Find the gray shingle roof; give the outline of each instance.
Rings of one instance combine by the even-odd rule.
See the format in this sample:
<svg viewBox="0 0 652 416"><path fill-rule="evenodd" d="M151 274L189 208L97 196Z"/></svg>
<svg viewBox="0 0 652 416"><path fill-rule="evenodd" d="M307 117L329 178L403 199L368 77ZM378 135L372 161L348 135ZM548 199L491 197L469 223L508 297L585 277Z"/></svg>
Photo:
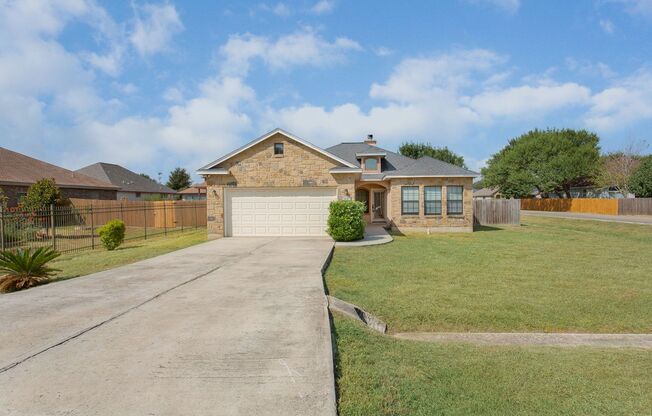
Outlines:
<svg viewBox="0 0 652 416"><path fill-rule="evenodd" d="M358 166L360 166L360 162L356 157L356 153L373 152L385 152L386 156L382 161L381 167L382 173L378 178L376 174L363 174L363 179L382 179L382 177L403 176L478 176L478 173L451 164L426 156L420 158L416 160L384 149L361 142L356 142L352 143L342 143L326 149L326 151L332 153L338 157Z"/></svg>
<svg viewBox="0 0 652 416"><path fill-rule="evenodd" d="M170 194L176 194L176 191L118 165L114 164L99 162L77 170L76 172L107 182L119 187L121 191L130 192L157 193Z"/></svg>

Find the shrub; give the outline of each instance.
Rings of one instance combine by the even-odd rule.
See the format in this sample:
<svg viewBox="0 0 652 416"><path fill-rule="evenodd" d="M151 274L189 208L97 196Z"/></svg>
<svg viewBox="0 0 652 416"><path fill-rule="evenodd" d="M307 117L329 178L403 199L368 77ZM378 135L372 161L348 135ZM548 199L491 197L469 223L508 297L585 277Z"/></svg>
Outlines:
<svg viewBox="0 0 652 416"><path fill-rule="evenodd" d="M24 289L44 283L49 280L51 275L58 270L47 266L47 263L61 255L50 247L41 247L33 251L29 248L25 249L19 249L14 252L10 251L4 251L0 252L0 274L4 275L0 282L0 292L10 292Z"/></svg>
<svg viewBox="0 0 652 416"><path fill-rule="evenodd" d="M362 239L364 235L365 224L364 219L365 206L363 202L349 200L332 201L329 207L328 232L331 237L337 241L350 241Z"/></svg>
<svg viewBox="0 0 652 416"><path fill-rule="evenodd" d="M22 201L23 206L28 210L34 212L42 210L48 210L51 204L60 205L67 205L71 202L61 194L60 190L56 185L55 180L51 178L44 178L37 181L29 187L27 193Z"/></svg>
<svg viewBox="0 0 652 416"><path fill-rule="evenodd" d="M648 156L642 160L641 163L637 169L632 175L630 179L630 190L638 197L652 197L652 156Z"/></svg>
<svg viewBox="0 0 652 416"><path fill-rule="evenodd" d="M103 226L99 228L98 232L100 237L101 242L107 250L113 250L120 246L124 241L126 227L123 221L116 219L108 222Z"/></svg>

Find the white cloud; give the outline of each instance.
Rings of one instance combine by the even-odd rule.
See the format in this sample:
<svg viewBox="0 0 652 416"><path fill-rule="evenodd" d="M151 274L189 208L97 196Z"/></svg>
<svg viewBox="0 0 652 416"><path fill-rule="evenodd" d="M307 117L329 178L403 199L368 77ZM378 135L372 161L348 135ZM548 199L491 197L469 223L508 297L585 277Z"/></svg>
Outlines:
<svg viewBox="0 0 652 416"><path fill-rule="evenodd" d="M603 131L612 131L640 121L652 118L652 70L641 70L631 76L614 82L613 85L594 95L591 100L591 107L585 117L585 121L588 126Z"/></svg>
<svg viewBox="0 0 652 416"><path fill-rule="evenodd" d="M168 49L173 36L177 33L183 30L183 25L174 6L170 4L163 4L159 5L149 4L135 7L136 18L133 31L130 37L132 43L141 56L151 55Z"/></svg>
<svg viewBox="0 0 652 416"><path fill-rule="evenodd" d="M610 68L607 64L600 62L595 63L587 60L580 61L569 56L565 61L567 68L583 76L599 77L607 79L617 76L617 73Z"/></svg>
<svg viewBox="0 0 652 416"><path fill-rule="evenodd" d="M389 48L381 46L382 47L375 48L373 51L376 55L380 57L384 57L392 55L396 52L395 51Z"/></svg>
<svg viewBox="0 0 652 416"><path fill-rule="evenodd" d="M472 83L471 76L479 72L486 72L504 59L491 51L482 49L474 49L472 50L464 50L429 58L409 58L402 61L394 70L388 81L383 84L372 84L370 95L374 98L400 102L408 102L421 100L427 98L433 94L439 94L446 91L454 91Z"/></svg>
<svg viewBox="0 0 652 416"><path fill-rule="evenodd" d="M473 4L485 5L497 8L510 14L516 13L520 7L520 0L464 0L465 2Z"/></svg>
<svg viewBox="0 0 652 416"><path fill-rule="evenodd" d="M624 5L626 11L632 15L637 16L643 16L648 18L652 18L652 1L648 0L610 0L610 2L616 3L620 3Z"/></svg>
<svg viewBox="0 0 652 416"><path fill-rule="evenodd" d="M324 14L329 13L333 11L335 6L335 1L333 0L320 0L314 4L311 8L311 12L317 14Z"/></svg>
<svg viewBox="0 0 652 416"><path fill-rule="evenodd" d="M220 48L220 53L224 60L221 71L225 74L242 76L247 74L252 60L259 59L272 69L278 70L300 65L321 66L334 64L343 60L347 52L363 49L358 43L350 39L343 37L338 38L331 42L324 39L312 30L308 28L293 34L282 36L274 41L267 37L248 34L230 36L226 44Z"/></svg>
<svg viewBox="0 0 652 416"><path fill-rule="evenodd" d="M587 87L574 83L566 83L558 85L522 86L493 91L485 91L469 99L469 106L484 117L518 117L539 118L549 112L572 106L582 105L589 101L591 92Z"/></svg>
<svg viewBox="0 0 652 416"><path fill-rule="evenodd" d="M610 35L614 33L615 29L615 25L614 24L611 20L607 19L602 19L598 22L601 28L605 33L610 34Z"/></svg>

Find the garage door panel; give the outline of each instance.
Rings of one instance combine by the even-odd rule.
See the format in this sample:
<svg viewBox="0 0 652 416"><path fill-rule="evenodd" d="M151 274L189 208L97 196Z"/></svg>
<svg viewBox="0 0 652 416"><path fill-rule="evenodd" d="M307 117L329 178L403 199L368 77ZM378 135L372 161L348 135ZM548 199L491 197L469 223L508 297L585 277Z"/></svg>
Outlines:
<svg viewBox="0 0 652 416"><path fill-rule="evenodd" d="M225 195L225 214L226 236L256 236L260 235L293 236L326 235L326 225L328 214L328 207L331 201L336 199L336 190L332 188L268 188L264 189L227 189Z"/></svg>

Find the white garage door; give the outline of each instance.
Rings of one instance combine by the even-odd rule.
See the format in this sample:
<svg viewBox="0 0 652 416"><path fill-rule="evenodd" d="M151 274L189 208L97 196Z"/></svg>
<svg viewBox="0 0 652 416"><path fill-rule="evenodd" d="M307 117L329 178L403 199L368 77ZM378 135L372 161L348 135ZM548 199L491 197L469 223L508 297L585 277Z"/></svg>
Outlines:
<svg viewBox="0 0 652 416"><path fill-rule="evenodd" d="M226 189L225 198L225 208L226 236L321 236L326 235L329 202L336 199L336 188L266 188L264 189Z"/></svg>

